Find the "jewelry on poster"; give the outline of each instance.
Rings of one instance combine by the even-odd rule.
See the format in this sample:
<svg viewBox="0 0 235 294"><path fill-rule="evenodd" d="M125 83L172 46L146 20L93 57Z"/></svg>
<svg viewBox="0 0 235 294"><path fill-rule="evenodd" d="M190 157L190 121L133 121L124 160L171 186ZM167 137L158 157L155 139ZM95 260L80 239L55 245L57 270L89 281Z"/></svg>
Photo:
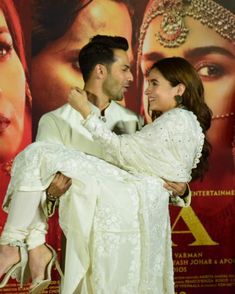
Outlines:
<svg viewBox="0 0 235 294"><path fill-rule="evenodd" d="M142 55L143 43L148 27L152 20L158 16L162 17L160 25L160 30L155 34L157 42L158 40L162 46L170 48L174 47L178 47L185 42L189 31L185 22L185 17L188 16L194 18L210 28L214 28L216 32L224 38L230 41L235 46L235 19L233 13L211 0L153 0L143 21L140 31L138 54L138 59Z"/></svg>

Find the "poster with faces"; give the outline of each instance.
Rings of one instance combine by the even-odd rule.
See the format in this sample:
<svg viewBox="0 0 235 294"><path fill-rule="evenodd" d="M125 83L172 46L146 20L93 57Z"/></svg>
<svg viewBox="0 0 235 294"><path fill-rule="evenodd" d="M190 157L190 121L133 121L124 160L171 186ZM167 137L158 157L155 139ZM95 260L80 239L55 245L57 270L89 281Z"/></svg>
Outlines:
<svg viewBox="0 0 235 294"><path fill-rule="evenodd" d="M154 63L163 58L176 56L183 57L193 65L203 84L205 102L212 111L211 125L207 133L207 138L213 148L209 158L209 167L202 181L198 180L189 183L192 199L190 207L184 208L170 207L175 288L176 294L203 294L208 292L229 294L235 291L235 236L234 232L235 222L235 40L234 28L235 24L235 2L226 0L222 1L214 0L171 0L115 1L111 0L61 1L0 0L0 197L2 206L10 178L12 165L17 154L37 138L38 126L41 117L51 111L55 111L66 104L70 87L84 88L84 81L79 65L78 58L80 50L95 35L123 36L128 41L129 47L127 55L132 78L124 83L123 97L118 103L142 116L146 124L152 122L152 113L149 107L149 99L146 93L148 72ZM58 215L57 211L49 221L47 240L58 252L61 263L64 263L64 237L58 222ZM28 283L21 290L12 279L0 293L27 293ZM53 272L53 281L45 293L59 293L59 276ZM0 233L7 219L7 213L0 209ZM46 132L41 136L50 141ZM156 94L156 104L161 100ZM53 127L48 120L48 129Z"/></svg>

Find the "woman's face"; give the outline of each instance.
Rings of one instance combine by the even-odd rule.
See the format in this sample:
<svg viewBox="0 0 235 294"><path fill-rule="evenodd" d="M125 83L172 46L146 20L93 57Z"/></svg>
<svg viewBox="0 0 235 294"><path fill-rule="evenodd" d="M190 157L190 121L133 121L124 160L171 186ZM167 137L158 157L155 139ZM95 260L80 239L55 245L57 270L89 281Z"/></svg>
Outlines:
<svg viewBox="0 0 235 294"><path fill-rule="evenodd" d="M178 94L178 86L174 87L172 87L169 81L165 79L159 71L155 69L152 69L149 73L147 77L147 87L145 91L145 95L146 94L148 98L149 108L152 111L159 111L164 113L165 112L171 109L175 108L176 104L175 98L174 97Z"/></svg>
<svg viewBox="0 0 235 294"><path fill-rule="evenodd" d="M82 10L79 13L70 29L59 39L53 42L41 51L38 55L33 58L31 72L32 76L32 91L34 99L34 104L35 114L39 117L44 113L53 110L67 102L67 96L72 86L76 86L83 87L84 84L81 73L77 66L78 54L80 49L88 42L90 38L97 34L114 35L124 36L131 45L132 28L131 21L127 8L124 4L112 1L94 0ZM130 48L129 57L132 58L132 51Z"/></svg>
<svg viewBox="0 0 235 294"><path fill-rule="evenodd" d="M186 39L185 43L177 48L165 48L157 40L155 35L159 30L162 17L159 16L152 20L147 31L144 41L143 48L143 53L141 61L141 69L144 75L150 66L157 60L165 57L178 56L186 58L189 62L193 64L200 76L204 85L206 102L212 110L214 116L219 115L223 115L229 113L234 112L235 92L235 48L231 43L220 36L215 30L202 25L200 22L188 17L185 18L186 25L190 31ZM209 133L210 139L213 145L219 144L221 147L221 141L225 143L226 139L226 132L228 132L228 128L231 130L231 119L214 119ZM225 142L221 137L223 133L225 137ZM227 121L230 122L230 127L228 127ZM216 133L212 131L216 129ZM231 145L231 137L229 142Z"/></svg>
<svg viewBox="0 0 235 294"><path fill-rule="evenodd" d="M0 10L0 163L10 159L13 155L14 156L21 142L23 134L25 102L25 77L23 68L19 59L13 47L13 43L12 38L7 26L5 18L1 9Z"/></svg>

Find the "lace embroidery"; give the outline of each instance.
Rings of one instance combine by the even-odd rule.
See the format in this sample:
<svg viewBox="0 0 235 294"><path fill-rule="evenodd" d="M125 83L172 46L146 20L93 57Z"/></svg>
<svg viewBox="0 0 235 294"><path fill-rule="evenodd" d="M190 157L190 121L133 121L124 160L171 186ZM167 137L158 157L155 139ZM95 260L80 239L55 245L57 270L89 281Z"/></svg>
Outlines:
<svg viewBox="0 0 235 294"><path fill-rule="evenodd" d="M129 171L134 172L145 173L165 178L174 181L183 181L188 182L191 178L191 169L197 166L200 159L204 141L204 135L195 115L191 112L183 109L176 108L165 113L152 123L146 126L140 131L132 135L124 135L118 136L112 133L110 130L106 129L104 125L94 114L85 120L84 125L92 134L94 139L102 145L104 151L103 158Z"/></svg>

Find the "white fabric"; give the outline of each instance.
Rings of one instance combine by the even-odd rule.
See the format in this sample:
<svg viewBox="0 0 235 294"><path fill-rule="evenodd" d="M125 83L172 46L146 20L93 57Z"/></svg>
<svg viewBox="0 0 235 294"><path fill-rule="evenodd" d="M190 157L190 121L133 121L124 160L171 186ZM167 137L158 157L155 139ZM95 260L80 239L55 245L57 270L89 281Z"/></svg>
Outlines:
<svg viewBox="0 0 235 294"><path fill-rule="evenodd" d="M99 144L93 141L91 134L82 126L82 115L68 104L65 105L57 109L42 116L39 122L38 130L36 138L36 141L44 141L62 144L66 146L79 149L79 150L89 154L99 156L101 150ZM110 104L105 110L105 124L109 129L118 133L133 133L138 130L143 126L143 119L130 110L113 101ZM93 112L100 116L100 110L92 104L90 104Z"/></svg>
<svg viewBox="0 0 235 294"><path fill-rule="evenodd" d="M75 148L86 153L99 157L102 151L99 145L93 140L91 135L82 124L83 119L80 113L73 108L68 104L66 104L61 107L45 114L41 118L39 122L37 135L36 137L36 141L44 141L62 144L69 147ZM111 101L109 106L105 110L105 125L111 130L121 134L131 134L141 129L144 123L143 118L132 111L124 107L115 101ZM48 205L46 201L46 197L42 197L42 207L46 215L48 214ZM101 116L99 108L92 104L90 104L93 112L100 116ZM48 216L51 216L55 210L55 205L51 207ZM191 199L191 194L187 199L189 203Z"/></svg>
<svg viewBox="0 0 235 294"><path fill-rule="evenodd" d="M45 243L45 236L47 232L47 224L45 215L42 210L38 209L42 196L42 192L38 191L27 193L19 191L16 191L10 203L9 211L6 223L2 232L0 240L0 244L4 245L13 243L17 240L18 241L26 242L29 250L34 248L40 245Z"/></svg>
<svg viewBox="0 0 235 294"><path fill-rule="evenodd" d="M163 115L152 124L145 127L139 132L133 135L116 136L107 130L106 126L93 115L86 121L85 125L94 136L95 140L102 146L102 156L129 171L124 171L97 158L86 155L76 150L68 149L61 145L39 142L31 145L17 157L12 170L12 179L8 191L8 197L16 191L33 191L46 188L55 172L59 171L73 178L73 186L69 193L61 199L60 208L60 222L67 238L65 277L63 282L62 293L119 293L158 294L174 293L173 280L173 269L171 251L170 226L168 210L169 194L163 187L163 178L176 181L189 181L191 168L196 165L201 153L203 138L202 131L194 115L186 110L176 109Z"/></svg>
<svg viewBox="0 0 235 294"><path fill-rule="evenodd" d="M82 118L81 114L72 108L69 104L65 104L65 105L42 116L39 123L36 141L46 141L65 145L66 146L77 148L82 151L98 156L100 155L100 147L92 139L91 135L81 124ZM10 200L6 197L2 208L11 215L14 217L8 216L13 222L11 226L7 225L2 233L4 233L4 241L7 245L7 236L9 236L9 242L12 242L14 235L23 240L23 236L27 235L27 239L29 248L36 245L41 239L42 245L45 241L45 236L47 227L46 216L48 216L48 210L45 193L42 194L40 198L37 197L28 201L28 197L32 196L32 192L31 195L26 194L26 198L23 197L17 198L23 194L17 194L16 197L17 205L12 204L10 208L9 207ZM112 130L114 129L120 133L132 133L141 128L143 124L143 120L133 112L113 101L112 100L105 112L106 125ZM28 223L31 219L30 214L35 213L38 217L35 216L38 223L34 228L29 231L24 231L19 225L19 215L24 222L24 228L28 228ZM92 110L100 116L100 110L91 103ZM31 212L29 215L26 211L22 218L22 205ZM38 201L41 197L41 204L44 214L42 216L42 209L33 201ZM55 204L52 208L52 213L54 212ZM16 231L21 231L20 236Z"/></svg>
<svg viewBox="0 0 235 294"><path fill-rule="evenodd" d="M163 114L151 124L147 125L140 131L130 136L126 135L118 136L106 128L98 119L96 115L91 115L83 124L93 135L94 139L99 142L102 147L102 158L128 171L142 173L161 177L171 181L182 182L187 182L191 180L191 169L195 167L199 161L204 141L204 135L195 115L191 112L184 109L176 108Z"/></svg>

